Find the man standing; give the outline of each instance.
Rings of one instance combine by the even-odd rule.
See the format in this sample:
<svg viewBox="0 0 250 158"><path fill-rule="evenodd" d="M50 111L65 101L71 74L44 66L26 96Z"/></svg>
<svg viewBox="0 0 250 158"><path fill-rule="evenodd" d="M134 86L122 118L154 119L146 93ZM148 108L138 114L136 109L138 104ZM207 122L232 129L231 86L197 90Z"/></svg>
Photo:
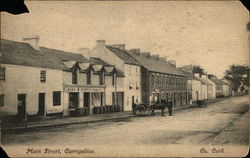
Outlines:
<svg viewBox="0 0 250 158"><path fill-rule="evenodd" d="M172 110L173 104L171 100L169 99L168 98L167 106L169 114L169 116L172 116Z"/></svg>
<svg viewBox="0 0 250 158"><path fill-rule="evenodd" d="M135 109L137 105L136 102L137 104L137 99L135 104L135 102L132 103L132 114L135 114Z"/></svg>

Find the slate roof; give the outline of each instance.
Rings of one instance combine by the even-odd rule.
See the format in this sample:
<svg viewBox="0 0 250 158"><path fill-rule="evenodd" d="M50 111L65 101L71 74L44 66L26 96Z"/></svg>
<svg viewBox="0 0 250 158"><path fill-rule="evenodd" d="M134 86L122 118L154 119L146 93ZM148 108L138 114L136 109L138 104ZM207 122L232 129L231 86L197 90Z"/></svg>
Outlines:
<svg viewBox="0 0 250 158"><path fill-rule="evenodd" d="M198 79L195 75L190 72L183 70L180 69L181 72L182 70L182 74L183 73L187 76L189 80L191 80L202 81Z"/></svg>
<svg viewBox="0 0 250 158"><path fill-rule="evenodd" d="M178 69L171 64L170 63L159 60L155 60L155 59L150 57L146 57L146 56L141 54L139 55L134 52L128 52L131 56L135 58L141 65L150 71L162 73L175 75L182 76L186 76L182 71Z"/></svg>
<svg viewBox="0 0 250 158"><path fill-rule="evenodd" d="M85 58L80 54L72 53L53 49L42 47L40 47L40 51L38 51L34 49L30 45L26 43L13 41L2 39L1 40L1 52L2 56L0 58L0 63L5 64L9 64L26 66L37 67L55 69L63 70L68 69L63 63L64 60L74 61L81 62L89 62L89 60Z"/></svg>
<svg viewBox="0 0 250 158"><path fill-rule="evenodd" d="M139 65L140 66L141 64L139 62L129 55L128 51L124 50L114 47L110 46L106 46L106 48L112 52L121 59L127 64Z"/></svg>
<svg viewBox="0 0 250 158"><path fill-rule="evenodd" d="M111 65L107 63L99 58L94 57L90 57L90 63L92 64L96 64L105 66L109 67L114 65ZM117 75L121 77L124 77L124 72L121 70L117 68L115 68L117 72Z"/></svg>

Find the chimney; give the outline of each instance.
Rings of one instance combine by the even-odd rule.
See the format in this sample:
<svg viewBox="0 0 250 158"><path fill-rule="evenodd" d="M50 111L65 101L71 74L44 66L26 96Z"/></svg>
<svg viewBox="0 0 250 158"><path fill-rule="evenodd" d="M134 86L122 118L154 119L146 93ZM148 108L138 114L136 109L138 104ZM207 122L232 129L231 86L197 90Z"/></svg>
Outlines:
<svg viewBox="0 0 250 158"><path fill-rule="evenodd" d="M27 43L36 50L40 51L39 45L39 41L40 37L37 35L35 35L35 36L23 38L23 41Z"/></svg>
<svg viewBox="0 0 250 158"><path fill-rule="evenodd" d="M96 40L96 47L105 47L105 40Z"/></svg>
<svg viewBox="0 0 250 158"><path fill-rule="evenodd" d="M141 54L149 58L150 58L150 52L142 52Z"/></svg>
<svg viewBox="0 0 250 158"><path fill-rule="evenodd" d="M79 51L78 52L82 55L88 59L90 58L90 53L89 48L79 48Z"/></svg>
<svg viewBox="0 0 250 158"><path fill-rule="evenodd" d="M121 50L125 50L125 44L112 44L111 46L121 49Z"/></svg>
<svg viewBox="0 0 250 158"><path fill-rule="evenodd" d="M174 60L169 60L168 62L174 66L175 68L176 66L176 61Z"/></svg>
<svg viewBox="0 0 250 158"><path fill-rule="evenodd" d="M140 55L140 49L138 48L133 48L135 49L130 49L129 52L132 52L138 55Z"/></svg>
<svg viewBox="0 0 250 158"><path fill-rule="evenodd" d="M165 62L167 61L167 59L165 55L164 57L160 57L159 60Z"/></svg>
<svg viewBox="0 0 250 158"><path fill-rule="evenodd" d="M159 55L151 55L151 57L158 61L159 61Z"/></svg>

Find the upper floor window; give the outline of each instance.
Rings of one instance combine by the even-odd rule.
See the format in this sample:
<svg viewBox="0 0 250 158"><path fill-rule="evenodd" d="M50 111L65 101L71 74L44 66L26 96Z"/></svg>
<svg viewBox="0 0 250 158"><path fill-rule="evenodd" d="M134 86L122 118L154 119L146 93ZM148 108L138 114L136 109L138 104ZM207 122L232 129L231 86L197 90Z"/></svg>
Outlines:
<svg viewBox="0 0 250 158"><path fill-rule="evenodd" d="M46 82L46 71L45 70L41 70L40 73L40 81L42 82Z"/></svg>
<svg viewBox="0 0 250 158"><path fill-rule="evenodd" d="M87 72L87 84L91 84L91 70L90 70L88 71Z"/></svg>
<svg viewBox="0 0 250 158"><path fill-rule="evenodd" d="M53 94L53 106L57 106L61 105L61 91L54 91Z"/></svg>
<svg viewBox="0 0 250 158"><path fill-rule="evenodd" d="M99 76L100 85L104 85L105 83L105 76L103 72L101 72Z"/></svg>
<svg viewBox="0 0 250 158"><path fill-rule="evenodd" d="M157 85L160 85L160 77L161 76L157 75Z"/></svg>
<svg viewBox="0 0 250 158"><path fill-rule="evenodd" d="M0 107L4 106L4 94L1 94L0 97Z"/></svg>
<svg viewBox="0 0 250 158"><path fill-rule="evenodd" d="M151 82L153 86L154 84L155 77L153 73L151 76Z"/></svg>
<svg viewBox="0 0 250 158"><path fill-rule="evenodd" d="M5 67L0 67L0 80L4 81L5 79Z"/></svg>
<svg viewBox="0 0 250 158"><path fill-rule="evenodd" d="M72 84L77 84L78 82L78 78L77 69L73 69L72 74Z"/></svg>

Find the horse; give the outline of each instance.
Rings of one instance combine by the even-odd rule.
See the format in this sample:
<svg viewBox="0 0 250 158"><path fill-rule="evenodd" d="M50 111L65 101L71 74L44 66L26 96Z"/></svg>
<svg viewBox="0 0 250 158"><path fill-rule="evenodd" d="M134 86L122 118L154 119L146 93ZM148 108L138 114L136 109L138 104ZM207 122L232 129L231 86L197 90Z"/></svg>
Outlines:
<svg viewBox="0 0 250 158"><path fill-rule="evenodd" d="M155 115L154 111L157 110L161 110L161 115L164 116L165 116L164 113L165 108L168 106L168 101L167 103L165 99L162 99L161 101L161 105L159 101L158 100L155 104L151 105L152 112L151 110L151 115Z"/></svg>

